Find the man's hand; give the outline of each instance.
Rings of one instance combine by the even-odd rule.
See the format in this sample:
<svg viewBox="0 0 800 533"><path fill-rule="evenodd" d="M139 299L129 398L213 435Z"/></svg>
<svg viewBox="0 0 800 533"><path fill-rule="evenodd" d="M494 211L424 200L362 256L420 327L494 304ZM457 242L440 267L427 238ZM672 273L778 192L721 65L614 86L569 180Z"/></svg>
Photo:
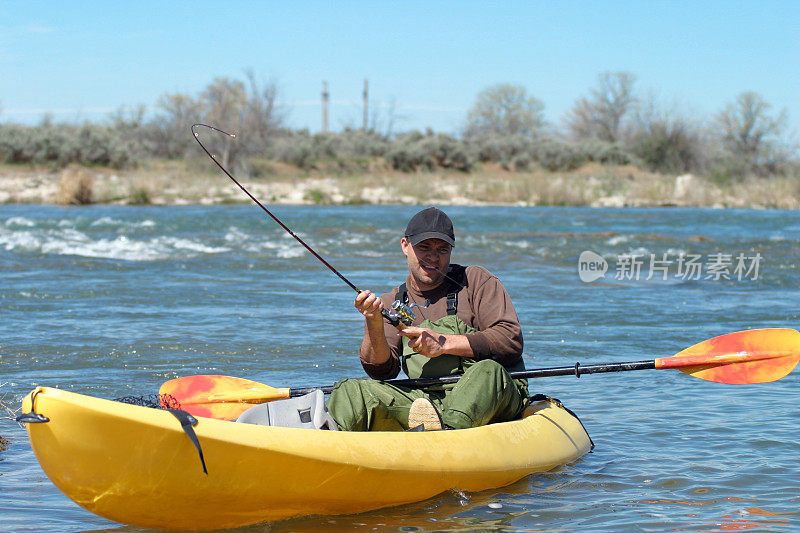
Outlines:
<svg viewBox="0 0 800 533"><path fill-rule="evenodd" d="M449 335L441 334L430 329L411 326L402 329L400 334L409 338L409 345L415 352L430 358L438 357L443 354L448 354L463 357L473 357L473 352L466 335L449 334Z"/></svg>
<svg viewBox="0 0 800 533"><path fill-rule="evenodd" d="M378 321L382 320L381 312L384 308L381 298L377 295L368 290L361 290L355 298L354 304L355 308L370 321Z"/></svg>
<svg viewBox="0 0 800 533"><path fill-rule="evenodd" d="M409 338L409 346L416 352L430 358L437 357L445 353L445 349L447 337L430 329L410 326L403 329L400 334Z"/></svg>

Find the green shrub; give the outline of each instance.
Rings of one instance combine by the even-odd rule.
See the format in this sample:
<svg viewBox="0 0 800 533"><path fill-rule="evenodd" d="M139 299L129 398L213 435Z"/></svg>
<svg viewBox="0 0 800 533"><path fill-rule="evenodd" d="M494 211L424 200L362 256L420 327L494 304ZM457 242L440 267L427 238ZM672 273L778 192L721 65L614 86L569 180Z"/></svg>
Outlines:
<svg viewBox="0 0 800 533"><path fill-rule="evenodd" d="M72 163L87 165L102 165L117 168L123 168L133 165L138 155L125 141L120 132L112 127L88 123L79 126L71 125L55 125L47 123L38 126L0 125L0 156L5 163L48 164L60 168Z"/></svg>
<svg viewBox="0 0 800 533"><path fill-rule="evenodd" d="M404 172L413 172L419 170L432 170L435 166L435 162L433 158L423 150L419 144L411 143L406 144L400 144L392 148L386 156L387 160L392 168Z"/></svg>
<svg viewBox="0 0 800 533"><path fill-rule="evenodd" d="M340 135L344 137L344 147L346 151L342 155L346 155L352 157L375 157L384 156L389 149L390 143L386 138L374 132L359 130L347 130Z"/></svg>
<svg viewBox="0 0 800 533"><path fill-rule="evenodd" d="M683 124L675 124L662 123L658 124L651 124L648 129L637 132L632 139L632 151L650 170L668 173L684 173L699 168L698 147L700 143L699 136L685 128Z"/></svg>
<svg viewBox="0 0 800 533"><path fill-rule="evenodd" d="M532 165L533 161L532 157L528 154L516 154L511 160L511 169L517 172L525 171L530 170Z"/></svg>
<svg viewBox="0 0 800 533"><path fill-rule="evenodd" d="M716 157L710 162L707 174L707 179L711 182L723 187L742 180L747 176L750 166L747 161L743 158L735 156L724 151Z"/></svg>
<svg viewBox="0 0 800 533"><path fill-rule="evenodd" d="M150 205L152 202L149 190L143 187L138 187L131 190L128 201L129 205Z"/></svg>
<svg viewBox="0 0 800 533"><path fill-rule="evenodd" d="M387 160L393 169L405 172L411 172L419 170L433 170L438 167L463 171L469 171L473 162L464 142L445 134L438 134L428 131L424 135L418 132L412 132L399 137L393 142L392 146L386 155Z"/></svg>
<svg viewBox="0 0 800 533"><path fill-rule="evenodd" d="M604 141L597 139L591 139L580 142L576 147L580 152L584 154L588 161L591 161L604 164L615 164L620 165L635 164L635 157L625 149L622 143L617 142L613 143Z"/></svg>
<svg viewBox="0 0 800 533"><path fill-rule="evenodd" d="M314 158L314 147L312 139L307 130L303 130L299 132L293 132L285 134L276 139L270 151L270 155L273 159L292 164L298 167L306 170L311 168L311 163Z"/></svg>
<svg viewBox="0 0 800 533"><path fill-rule="evenodd" d="M543 167L551 171L566 170L572 170L577 168L587 160L586 155L580 151L573 145L563 142L550 139L545 139L535 145L534 156L537 162Z"/></svg>
<svg viewBox="0 0 800 533"><path fill-rule="evenodd" d="M516 157L526 154L529 158L533 157L535 142L533 138L521 134L513 135L506 135L488 134L469 138L468 144L469 150L473 158L481 162L494 162L499 163L508 168Z"/></svg>
<svg viewBox="0 0 800 533"><path fill-rule="evenodd" d="M292 164L304 169L315 168L318 164L330 169L332 161L343 170L356 170L368 167L367 161L371 158L385 155L389 150L390 142L376 133L357 130L346 130L340 133L323 133L311 134L306 130L290 132L285 132L275 139L267 155L276 160Z"/></svg>
<svg viewBox="0 0 800 533"><path fill-rule="evenodd" d="M307 191L304 195L304 200L309 201L317 205L330 203L329 199L327 194L319 189L314 188Z"/></svg>
<svg viewBox="0 0 800 533"><path fill-rule="evenodd" d="M360 196L358 196L347 199L344 204L347 205L370 205L371 203L370 201Z"/></svg>

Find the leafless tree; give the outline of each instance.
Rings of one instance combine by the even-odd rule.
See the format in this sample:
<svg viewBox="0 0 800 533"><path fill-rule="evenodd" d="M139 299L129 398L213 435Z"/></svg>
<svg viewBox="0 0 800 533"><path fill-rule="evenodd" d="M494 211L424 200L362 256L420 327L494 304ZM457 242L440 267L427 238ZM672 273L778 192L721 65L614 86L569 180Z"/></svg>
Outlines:
<svg viewBox="0 0 800 533"><path fill-rule="evenodd" d="M201 94L200 99L205 115L205 121L209 124L234 134L241 134L246 121L246 116L248 95L244 83L238 80L234 80L224 77L216 77ZM205 143L219 160L222 165L228 168L244 148L243 144L230 137L221 135L213 135Z"/></svg>
<svg viewBox="0 0 800 533"><path fill-rule="evenodd" d="M707 145L701 126L688 117L689 113L682 111L678 104L665 104L653 93L641 100L634 114L626 142L630 150L651 169L668 173L699 172L703 170Z"/></svg>
<svg viewBox="0 0 800 533"><path fill-rule="evenodd" d="M375 133L387 139L391 137L397 124L408 119L408 115L400 113L396 102L396 98L392 97L388 103L381 105L373 106L373 111L370 116L370 123L368 131Z"/></svg>
<svg viewBox="0 0 800 533"><path fill-rule="evenodd" d="M261 153L268 148L276 134L284 126L284 113L277 103L278 85L272 80L264 84L259 84L252 70L246 70L244 81L221 77L216 78L195 98L186 94L166 94L159 99L157 112L153 125L153 132L157 153L164 157L180 157L186 155L195 145L188 133L188 129L193 123L202 122L237 135L235 139L219 134L203 133L203 142L219 159L224 166L229 167L237 163L240 156Z"/></svg>
<svg viewBox="0 0 800 533"><path fill-rule="evenodd" d="M576 139L589 139L593 138L608 142L616 142L622 139L623 121L638 101L634 93L635 76L628 72L603 72L598 77L598 87L591 90L590 98L580 98L566 116L566 126L570 136Z"/></svg>
<svg viewBox="0 0 800 533"><path fill-rule="evenodd" d="M738 96L735 102L728 104L715 118L718 131L723 147L735 156L741 158L754 172L773 171L776 165L791 157L794 148L785 137L788 121L787 111L783 109L776 116L771 113L771 105L755 92L744 92Z"/></svg>
<svg viewBox="0 0 800 533"><path fill-rule="evenodd" d="M526 89L522 86L507 84L499 84L487 88L479 93L475 102L468 113L464 134L466 138L490 135L500 135L507 136L520 134L526 136L535 137L541 134L545 126L544 112L544 104L533 96L529 96Z"/></svg>
<svg viewBox="0 0 800 533"><path fill-rule="evenodd" d="M190 136L189 128L193 124L203 119L200 102L187 94L175 93L163 95L158 101L158 109L152 128L155 139L155 153L160 156L170 158L182 157L186 155L190 147L196 146Z"/></svg>
<svg viewBox="0 0 800 533"><path fill-rule="evenodd" d="M274 137L283 126L285 119L285 110L277 104L278 90L278 85L273 79L262 85L258 83L253 70L248 68L245 72L249 90L245 104L246 112L242 131L248 136L247 143L251 152L260 152L267 149L273 141Z"/></svg>

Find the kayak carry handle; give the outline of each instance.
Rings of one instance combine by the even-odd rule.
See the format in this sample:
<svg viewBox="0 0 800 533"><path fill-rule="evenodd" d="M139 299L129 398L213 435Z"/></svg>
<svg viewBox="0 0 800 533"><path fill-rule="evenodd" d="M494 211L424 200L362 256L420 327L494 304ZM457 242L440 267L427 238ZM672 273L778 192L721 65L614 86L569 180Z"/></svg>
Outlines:
<svg viewBox="0 0 800 533"><path fill-rule="evenodd" d="M20 423L46 423L50 421L50 419L42 414L36 413L32 411L28 413L24 413L16 417L16 421Z"/></svg>
<svg viewBox="0 0 800 533"><path fill-rule="evenodd" d="M35 412L35 401L36 397L42 390L41 386L35 390L31 395L31 411L20 415L14 419L19 423L46 423L50 421L50 419L42 414Z"/></svg>

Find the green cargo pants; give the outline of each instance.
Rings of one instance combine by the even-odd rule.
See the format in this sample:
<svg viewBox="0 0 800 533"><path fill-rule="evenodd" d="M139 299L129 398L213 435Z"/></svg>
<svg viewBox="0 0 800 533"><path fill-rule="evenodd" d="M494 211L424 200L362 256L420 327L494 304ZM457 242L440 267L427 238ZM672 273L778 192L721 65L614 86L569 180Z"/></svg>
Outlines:
<svg viewBox="0 0 800 533"><path fill-rule="evenodd" d="M452 429L461 429L480 426L488 423L512 420L518 417L527 403L527 380L512 379L505 367L492 360L481 360L470 366L454 386L423 389L397 386L370 379L346 379L336 384L326 407L342 431L400 431L408 429L408 414L411 403L418 398L427 396L439 411L445 426Z"/></svg>

